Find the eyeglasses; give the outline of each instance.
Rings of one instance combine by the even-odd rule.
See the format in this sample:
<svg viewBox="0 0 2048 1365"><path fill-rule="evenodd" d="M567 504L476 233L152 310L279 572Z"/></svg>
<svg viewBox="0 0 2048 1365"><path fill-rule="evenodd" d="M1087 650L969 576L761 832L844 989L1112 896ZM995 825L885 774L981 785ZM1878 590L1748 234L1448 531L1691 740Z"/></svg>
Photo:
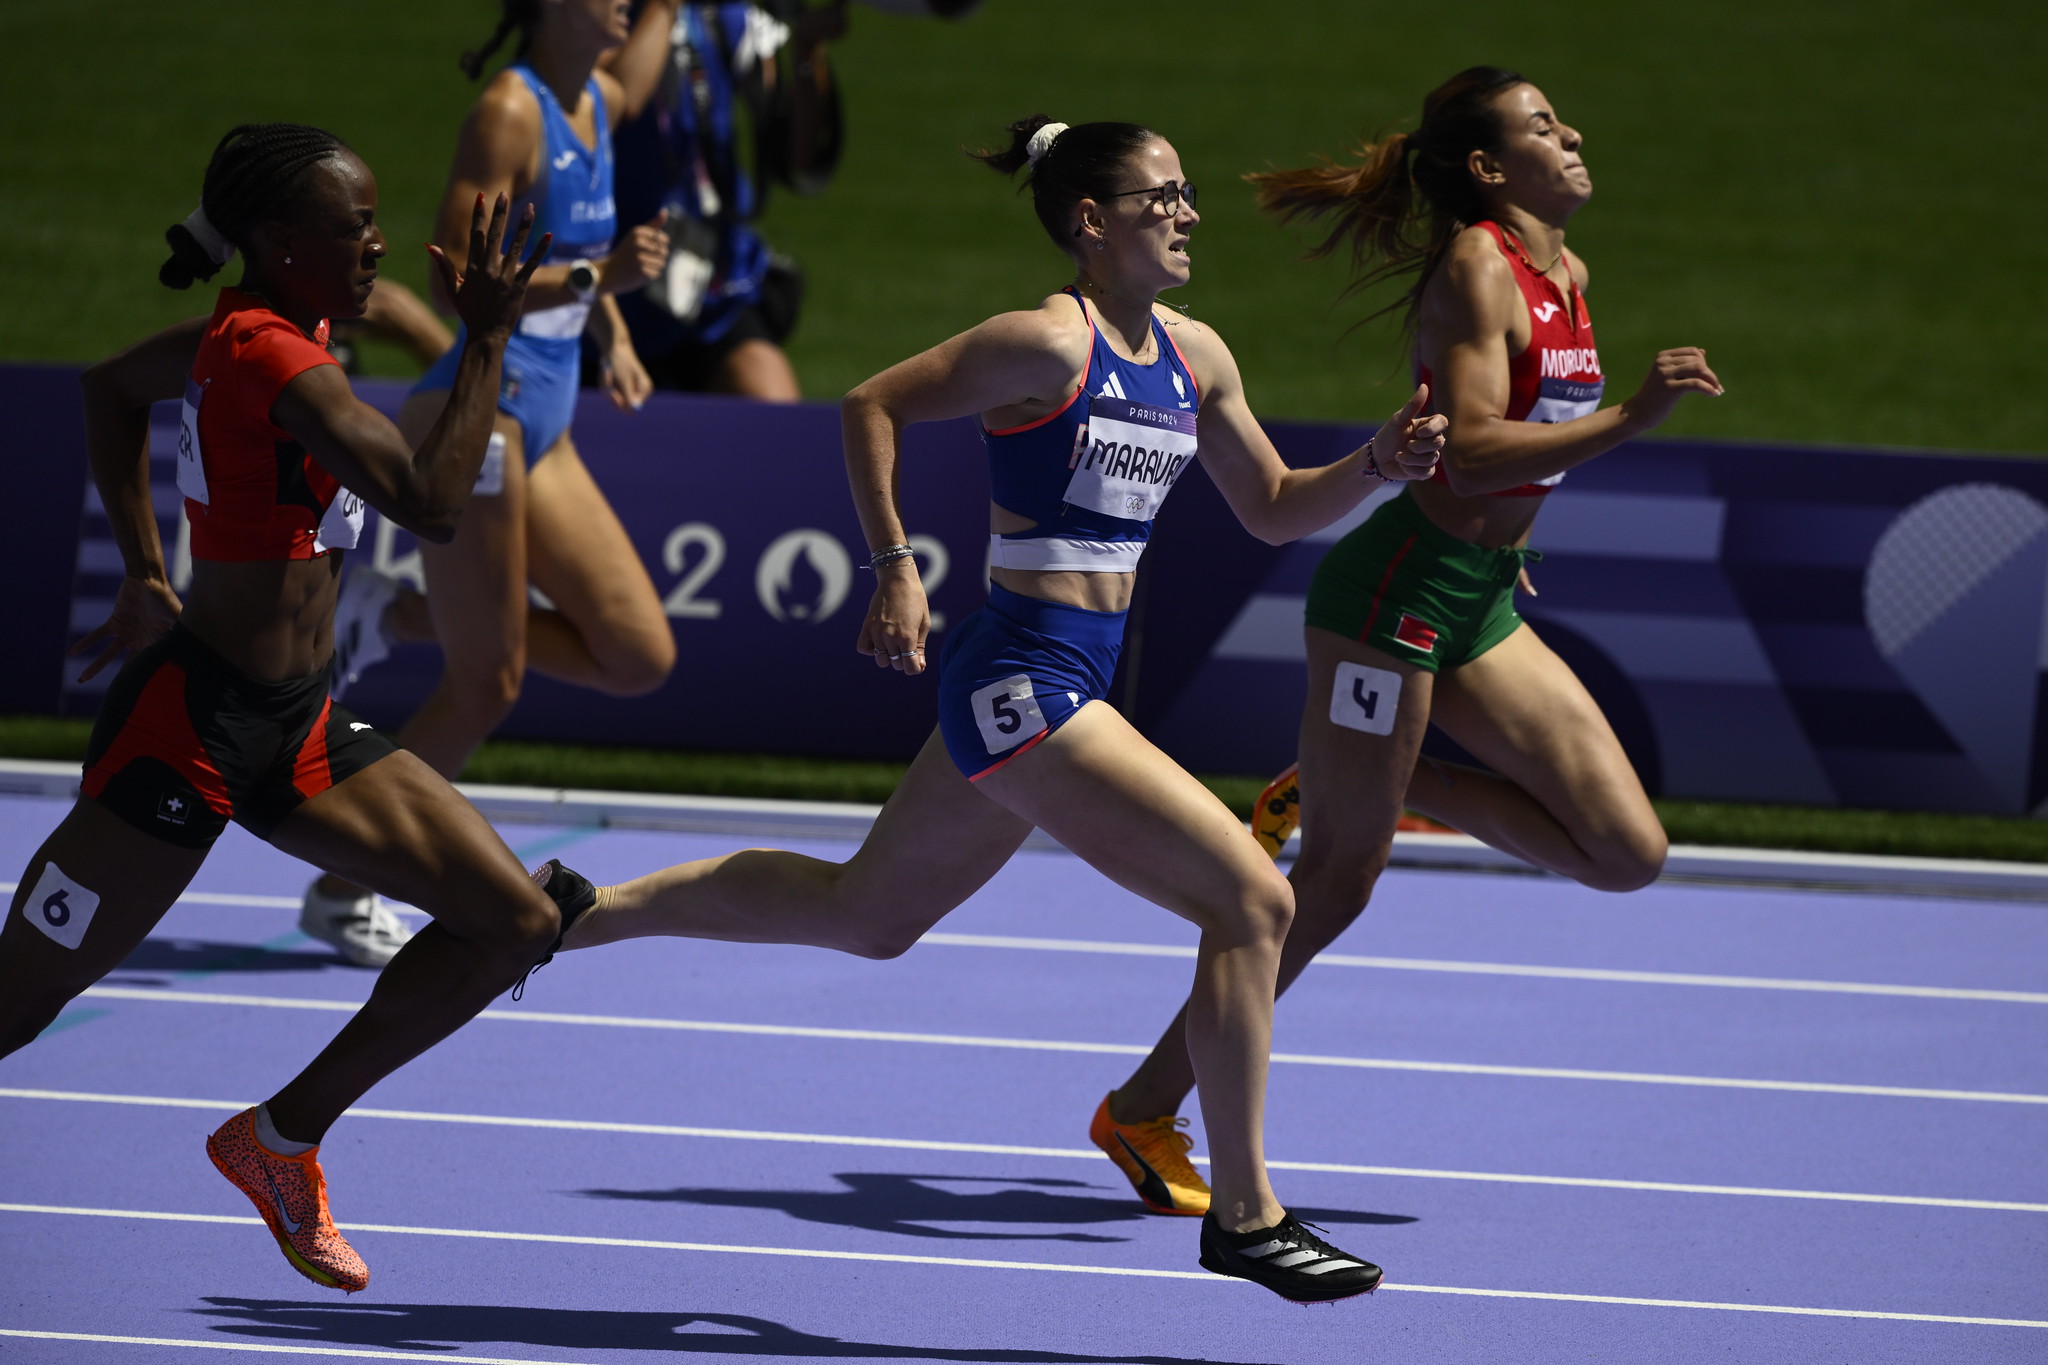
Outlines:
<svg viewBox="0 0 2048 1365"><path fill-rule="evenodd" d="M1196 208L1197 189L1191 182L1179 183L1170 180L1158 186L1118 193L1104 197L1115 198L1142 194L1154 196L1169 217L1176 216L1183 202L1191 211Z"/></svg>

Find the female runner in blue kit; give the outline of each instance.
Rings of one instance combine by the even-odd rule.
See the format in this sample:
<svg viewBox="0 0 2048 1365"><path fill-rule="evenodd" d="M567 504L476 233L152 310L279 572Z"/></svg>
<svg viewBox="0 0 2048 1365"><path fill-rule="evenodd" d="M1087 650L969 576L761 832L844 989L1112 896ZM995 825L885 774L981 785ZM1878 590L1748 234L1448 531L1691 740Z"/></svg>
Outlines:
<svg viewBox="0 0 2048 1365"><path fill-rule="evenodd" d="M336 615L338 689L400 641L438 642L445 662L439 684L399 733L400 742L452 780L516 703L527 669L611 696L639 696L660 687L675 662L675 640L650 576L578 451L572 433L583 334L588 328L606 357L605 384L617 406L636 407L652 391L619 315L615 295L642 287L667 259L668 239L655 223L619 230L613 195L612 120L622 101L619 84L596 64L628 35L624 0L502 0L500 22L490 41L462 61L472 79L501 43L514 42L515 59L486 82L458 137L436 233L441 249L462 266L466 207L478 192L534 205L537 227L553 235L553 258L536 272L518 328L507 344L492 445L463 524L452 544L419 547L428 593L399 593L396 580L359 565L350 571ZM376 965L405 941L401 922L366 890L327 876L308 887L301 927L365 965ZM448 401L459 345L423 375L400 413L399 426L413 440L430 427ZM529 605L529 582L548 597L548 608Z"/></svg>
<svg viewBox="0 0 2048 1365"><path fill-rule="evenodd" d="M1422 391L1362 449L1321 469L1287 470L1248 410L1233 357L1213 331L1157 304L1158 294L1189 280L1188 236L1199 220L1174 147L1146 128L1126 123L1057 124L1038 117L1012 125L1010 147L980 156L1004 174L1027 166L1039 221L1077 268L1074 283L1030 310L1002 314L859 385L842 407L849 475L879 581L857 645L881 667L923 673L929 612L896 505L898 438L905 425L980 413L993 477L990 602L950 634L940 665L939 725L852 860L839 865L783 851L744 850L605 888L564 946L578 948L649 935L819 945L879 959L899 955L998 872L1035 825L1115 881L1202 928L1188 1035L1210 1139L1216 1195L1201 1232L1201 1264L1302 1302L1342 1298L1374 1289L1381 1270L1331 1247L1285 1212L1266 1181L1262 1117L1277 964L1293 911L1290 888L1241 822L1104 702L1150 521L1176 478L1197 455L1247 529L1269 542L1287 542L1342 517L1384 478L1427 477L1447 422L1421 416Z"/></svg>

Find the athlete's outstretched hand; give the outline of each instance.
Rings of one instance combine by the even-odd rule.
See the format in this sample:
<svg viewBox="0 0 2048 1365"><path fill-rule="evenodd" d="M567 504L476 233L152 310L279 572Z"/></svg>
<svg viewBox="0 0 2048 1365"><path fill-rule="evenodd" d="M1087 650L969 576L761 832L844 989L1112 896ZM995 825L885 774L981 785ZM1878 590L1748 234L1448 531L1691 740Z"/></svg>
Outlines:
<svg viewBox="0 0 2048 1365"><path fill-rule="evenodd" d="M875 570L878 582L856 646L859 652L872 656L877 667L893 669L911 675L921 674L927 666L925 646L929 630L929 607L913 557L886 562Z"/></svg>
<svg viewBox="0 0 2048 1365"><path fill-rule="evenodd" d="M1407 403L1376 432L1370 444L1373 461L1382 477L1391 481L1414 481L1428 478L1435 470L1443 448L1449 421L1445 415L1422 416L1429 402L1429 387L1421 383Z"/></svg>
<svg viewBox="0 0 2048 1365"><path fill-rule="evenodd" d="M473 209L467 270L459 271L438 245L427 245L445 290L472 337L505 338L519 320L528 281L549 252L552 234L543 234L529 258L525 256L526 242L534 220L534 207L530 202L524 209L508 250L501 250L510 201L508 195L500 191L486 221L484 197L479 192Z"/></svg>
<svg viewBox="0 0 2048 1365"><path fill-rule="evenodd" d="M86 653L99 644L102 649L78 676L80 683L93 677L121 653L139 651L163 637L179 617L183 604L164 581L123 577L108 619L74 644L68 652L74 656Z"/></svg>
<svg viewBox="0 0 2048 1365"><path fill-rule="evenodd" d="M1636 393L1621 405L1631 423L1644 430L1656 427L1669 416L1679 399L1686 393L1702 393L1717 397L1723 394L1723 387L1707 364L1704 350L1695 346L1659 351L1643 384Z"/></svg>

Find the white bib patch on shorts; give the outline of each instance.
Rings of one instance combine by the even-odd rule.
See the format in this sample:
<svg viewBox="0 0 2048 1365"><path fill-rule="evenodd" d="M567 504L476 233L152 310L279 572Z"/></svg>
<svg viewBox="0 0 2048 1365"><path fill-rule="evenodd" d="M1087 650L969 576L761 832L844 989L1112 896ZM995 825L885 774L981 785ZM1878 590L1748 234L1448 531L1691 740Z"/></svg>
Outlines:
<svg viewBox="0 0 2048 1365"><path fill-rule="evenodd" d="M491 496L502 495L504 488L504 477L507 442L503 432L494 431L488 439L486 453L473 489L473 496Z"/></svg>
<svg viewBox="0 0 2048 1365"><path fill-rule="evenodd" d="M970 693L970 707L988 752L992 755L1004 752L1047 729L1047 723L1033 694L1031 679L1019 673Z"/></svg>
<svg viewBox="0 0 2048 1365"><path fill-rule="evenodd" d="M22 907L22 914L47 936L68 950L78 948L99 904L100 897L69 878L54 862L50 860Z"/></svg>
<svg viewBox="0 0 2048 1365"><path fill-rule="evenodd" d="M1340 662L1337 666L1329 713L1333 724L1371 734L1386 735L1393 729L1403 677L1395 672L1350 662Z"/></svg>

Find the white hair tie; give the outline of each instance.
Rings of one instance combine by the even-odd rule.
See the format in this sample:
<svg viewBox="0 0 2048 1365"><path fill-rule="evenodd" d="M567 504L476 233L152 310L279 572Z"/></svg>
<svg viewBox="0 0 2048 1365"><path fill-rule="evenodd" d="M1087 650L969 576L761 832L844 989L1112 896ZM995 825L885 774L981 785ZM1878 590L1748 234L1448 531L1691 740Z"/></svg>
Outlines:
<svg viewBox="0 0 2048 1365"><path fill-rule="evenodd" d="M1058 137L1069 128L1069 124L1053 122L1043 125L1032 134L1026 145L1028 163L1034 166L1047 154Z"/></svg>
<svg viewBox="0 0 2048 1365"><path fill-rule="evenodd" d="M183 225L216 266L223 265L234 256L236 248L211 224L202 207L195 210L183 220Z"/></svg>

